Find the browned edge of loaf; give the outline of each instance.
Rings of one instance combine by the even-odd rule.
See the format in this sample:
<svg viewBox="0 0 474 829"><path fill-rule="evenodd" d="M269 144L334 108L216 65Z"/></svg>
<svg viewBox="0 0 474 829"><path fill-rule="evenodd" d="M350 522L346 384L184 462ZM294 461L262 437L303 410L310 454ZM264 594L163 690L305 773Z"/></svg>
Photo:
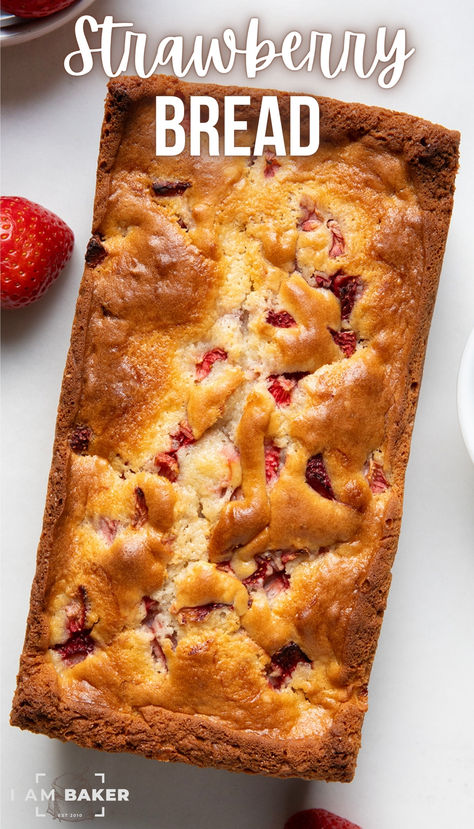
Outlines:
<svg viewBox="0 0 474 829"><path fill-rule="evenodd" d="M48 642L48 628L43 606L48 574L49 553L56 524L62 514L66 492L68 437L78 409L87 330L93 287L93 271L86 265L79 293L60 399L42 534L38 550L36 574L32 589L26 635L11 716L11 724L85 746L111 751L129 751L162 760L175 761L278 776L350 781L354 774L363 716L355 707L336 717L329 732L323 738L311 737L295 740L279 740L249 731L237 731L208 716L183 714L151 706L131 714L107 707L92 706L79 700L66 704L60 697L57 684L41 669L41 654ZM346 637L344 660L348 668L365 665L368 680L390 583L390 572L397 545L401 515L403 484L427 340L451 213L460 134L415 117L379 108L320 98L321 140L342 144L368 136L377 148L398 155L407 162L423 217L425 269L418 305L418 317L404 393L398 401L393 439L398 451L393 459L393 487L401 497L392 499L386 517L386 534L358 595ZM101 138L92 233L97 231L106 209L110 176L130 107L143 97L182 92L209 95L221 102L224 95L251 95L252 107L244 111L249 117L256 112L262 94L278 95L282 120L289 117L289 93L240 87L184 83L168 75L144 79L123 77L110 81Z"/></svg>

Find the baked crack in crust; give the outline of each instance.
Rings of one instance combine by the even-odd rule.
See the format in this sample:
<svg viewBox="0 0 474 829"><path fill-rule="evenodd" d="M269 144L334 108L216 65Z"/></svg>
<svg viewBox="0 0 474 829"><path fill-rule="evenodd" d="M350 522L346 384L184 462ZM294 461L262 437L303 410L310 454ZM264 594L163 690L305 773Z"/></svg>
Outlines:
<svg viewBox="0 0 474 829"><path fill-rule="evenodd" d="M154 157L154 95L178 93L188 106L189 94L240 94L240 89L189 85L161 76L149 81L122 78L110 83L101 144L94 221L63 387L46 515L13 723L91 746L264 773L346 780L353 776L367 696L367 684L388 589L400 522L403 481L427 333L449 220L457 158L457 134L408 116L321 99L321 145L315 157L278 157L269 149L261 158L191 157ZM240 139L249 147L255 142L256 106ZM281 112L288 110L288 95L280 94ZM242 90L257 102L263 92Z"/></svg>

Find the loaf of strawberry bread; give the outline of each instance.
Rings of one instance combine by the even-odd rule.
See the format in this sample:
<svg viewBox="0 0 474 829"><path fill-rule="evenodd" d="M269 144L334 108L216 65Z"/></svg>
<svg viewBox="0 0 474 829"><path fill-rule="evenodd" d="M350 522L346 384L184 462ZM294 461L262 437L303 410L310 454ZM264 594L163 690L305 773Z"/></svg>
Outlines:
<svg viewBox="0 0 474 829"><path fill-rule="evenodd" d="M321 144L316 154L305 157L276 156L270 147L260 156L190 155L188 144L178 157L155 156L155 96L171 94L183 99L187 115L190 95L210 95L222 106L224 96L251 95L241 145L253 146L261 96L277 94L285 132L289 126L289 94L182 82L162 75L148 80L121 77L110 82L102 133L93 224L63 383L45 516L12 720L17 726L91 747L258 773L345 781L353 777L367 698L367 685L387 595L400 524L404 477L427 337L450 218L459 135L412 116L320 98Z"/></svg>

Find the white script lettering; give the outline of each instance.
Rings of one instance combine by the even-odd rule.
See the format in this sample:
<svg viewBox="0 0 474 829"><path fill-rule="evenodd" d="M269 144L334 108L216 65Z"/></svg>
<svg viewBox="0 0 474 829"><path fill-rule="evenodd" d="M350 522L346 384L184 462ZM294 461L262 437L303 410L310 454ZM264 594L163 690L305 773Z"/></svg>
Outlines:
<svg viewBox="0 0 474 829"><path fill-rule="evenodd" d="M72 76L87 75L93 69L95 54L100 55L103 69L107 77L116 77L127 70L130 63L136 75L146 78L168 65L176 76L182 78L192 71L204 78L211 68L224 75L232 70L238 58L243 57L247 78L252 78L279 59L288 70L314 72L316 67L323 77L331 79L349 70L352 53L352 69L359 79L367 79L378 71L377 82L382 89L392 89L401 78L406 62L415 52L415 48L407 49L406 29L397 29L391 41L386 27L379 27L374 38L360 32L345 31L339 52L332 33L312 30L305 37L297 31L291 31L282 38L280 50L272 39L260 39L258 17L250 20L244 42L239 45L236 33L230 28L225 29L221 37L212 37L207 49L202 35L195 36L191 55L186 63L183 36L167 36L157 43L153 60L146 66L145 54L148 37L145 33L133 32L133 23L116 22L110 14L100 24L90 15L83 15L76 20L75 33L78 49L68 54L64 61L65 70ZM118 29L122 29L123 39L122 54L115 70L112 64L111 52L115 34ZM100 32L100 46L92 48L89 42L89 36ZM295 63L296 51L301 51L299 62ZM77 59L82 63L78 68L72 68Z"/></svg>

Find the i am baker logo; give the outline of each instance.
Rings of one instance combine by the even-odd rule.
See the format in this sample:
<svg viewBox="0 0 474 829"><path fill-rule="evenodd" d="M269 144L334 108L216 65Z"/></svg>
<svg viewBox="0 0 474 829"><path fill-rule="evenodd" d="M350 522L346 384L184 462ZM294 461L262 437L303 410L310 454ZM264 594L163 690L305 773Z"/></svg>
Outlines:
<svg viewBox="0 0 474 829"><path fill-rule="evenodd" d="M77 822L105 817L107 804L111 802L130 802L130 791L126 788L115 788L106 786L105 773L79 774L67 773L55 778L49 786L46 773L36 773L35 778L35 786L28 789L24 797L25 802L31 802L35 809L35 816L39 818L49 816L60 821ZM12 791L13 799L16 794Z"/></svg>

